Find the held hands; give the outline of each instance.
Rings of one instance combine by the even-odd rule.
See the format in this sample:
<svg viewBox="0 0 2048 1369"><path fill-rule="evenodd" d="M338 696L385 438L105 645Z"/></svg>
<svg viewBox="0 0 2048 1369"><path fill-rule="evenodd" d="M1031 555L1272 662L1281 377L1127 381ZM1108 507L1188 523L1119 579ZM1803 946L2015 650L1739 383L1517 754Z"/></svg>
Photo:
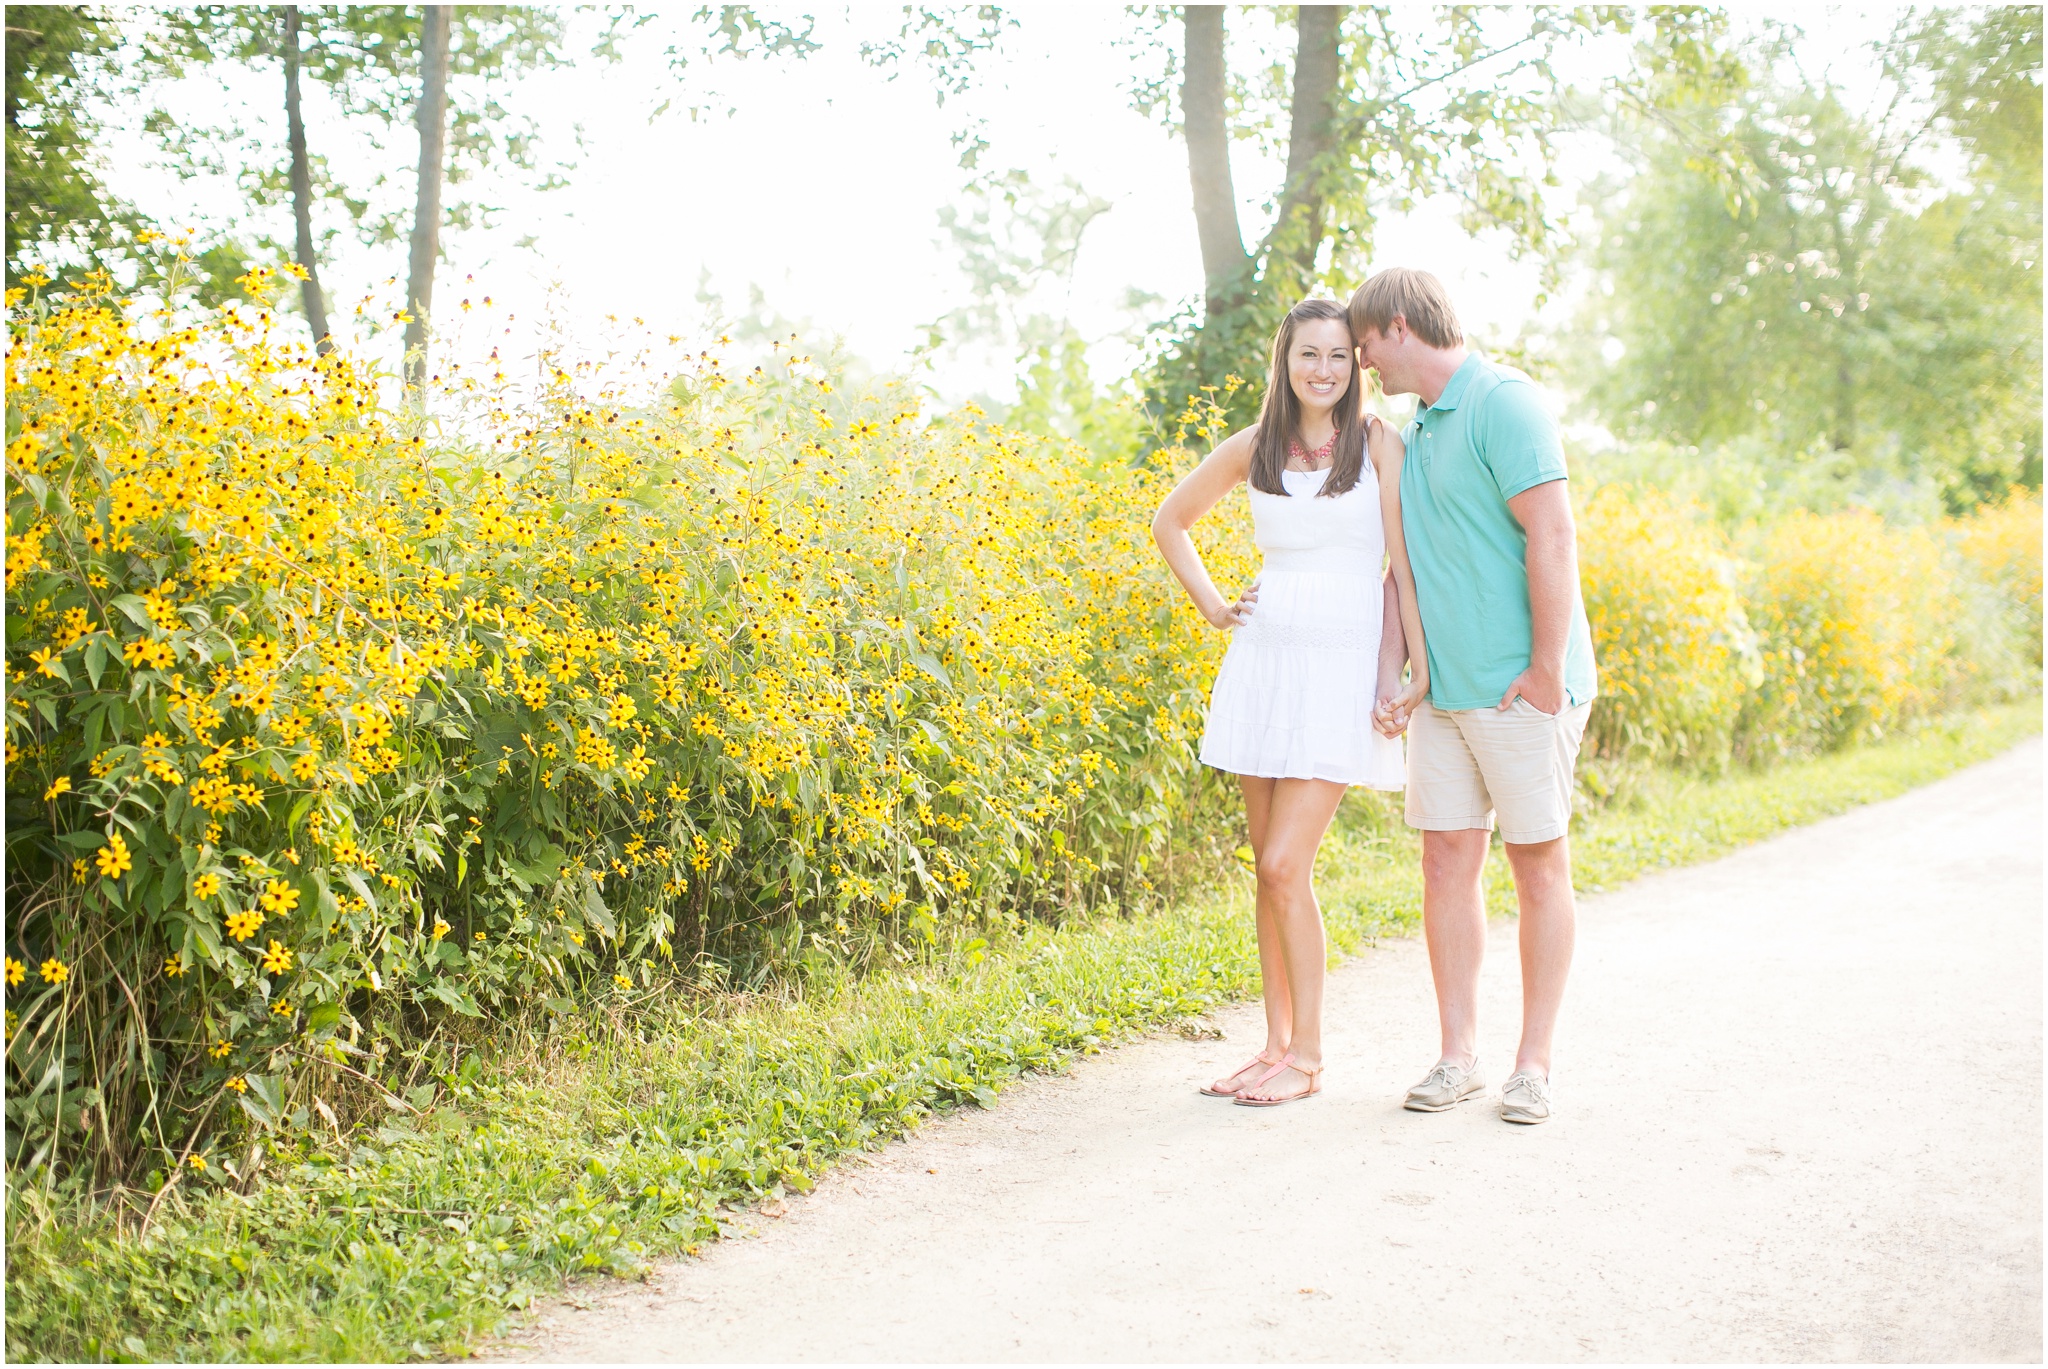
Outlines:
<svg viewBox="0 0 2048 1369"><path fill-rule="evenodd" d="M1383 735L1391 738L1401 736L1407 728L1416 707L1428 696L1429 683L1426 674L1416 673L1404 687L1397 683L1382 683L1373 712L1373 725Z"/></svg>
<svg viewBox="0 0 2048 1369"><path fill-rule="evenodd" d="M1256 605L1258 588L1256 582L1241 593L1236 601L1220 605L1205 615L1211 625L1220 629L1229 630L1246 625Z"/></svg>
<svg viewBox="0 0 2048 1369"><path fill-rule="evenodd" d="M1564 710L1567 700L1560 674L1540 669L1533 664L1511 683L1498 705L1499 711L1506 711L1518 695L1546 715L1555 716Z"/></svg>

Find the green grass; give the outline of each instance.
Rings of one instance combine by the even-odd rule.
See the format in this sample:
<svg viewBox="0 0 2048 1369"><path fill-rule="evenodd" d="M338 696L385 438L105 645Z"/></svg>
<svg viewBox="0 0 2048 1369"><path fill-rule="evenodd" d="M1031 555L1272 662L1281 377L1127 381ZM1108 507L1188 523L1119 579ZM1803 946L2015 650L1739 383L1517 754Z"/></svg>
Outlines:
<svg viewBox="0 0 2048 1369"><path fill-rule="evenodd" d="M785 1186L801 1189L839 1156L884 1142L938 1109L991 1102L1005 1081L1256 991L1245 881L1235 876L1174 912L1033 931L914 972L852 980L825 969L797 997L752 1000L544 1039L508 1029L501 1055L457 1073L427 1115L401 1117L320 1152L278 1152L253 1195L213 1194L172 1212L139 1239L29 1189L9 1191L7 1348L10 1359L378 1360L461 1353L579 1271L634 1275L654 1260L717 1238L737 1205ZM1862 750L1713 781L1653 774L1578 827L1575 853L1583 887L1613 886L1648 870L1703 860L1783 829L1901 792L2003 751L2041 726L2038 701L1952 717ZM1335 948L1344 952L1415 923L1420 905L1414 843L1387 797L1357 794L1348 801L1318 874ZM1497 860L1490 885L1499 906L1512 900Z"/></svg>

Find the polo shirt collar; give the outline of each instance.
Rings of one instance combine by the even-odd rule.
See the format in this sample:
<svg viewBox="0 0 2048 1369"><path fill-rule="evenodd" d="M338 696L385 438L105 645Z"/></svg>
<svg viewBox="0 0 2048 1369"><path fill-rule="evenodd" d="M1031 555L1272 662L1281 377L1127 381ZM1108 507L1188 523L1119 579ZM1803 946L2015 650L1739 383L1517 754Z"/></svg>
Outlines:
<svg viewBox="0 0 2048 1369"><path fill-rule="evenodd" d="M1455 409L1476 372L1483 362L1479 353L1472 351L1450 379L1436 402L1428 407L1426 412L1446 411Z"/></svg>

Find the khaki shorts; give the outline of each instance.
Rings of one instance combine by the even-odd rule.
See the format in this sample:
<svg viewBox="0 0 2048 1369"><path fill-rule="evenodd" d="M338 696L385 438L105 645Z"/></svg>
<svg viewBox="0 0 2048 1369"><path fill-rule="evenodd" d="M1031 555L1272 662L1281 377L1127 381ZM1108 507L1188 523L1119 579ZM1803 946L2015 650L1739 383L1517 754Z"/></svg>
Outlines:
<svg viewBox="0 0 2048 1369"><path fill-rule="evenodd" d="M1506 711L1490 708L1444 711L1423 702L1411 717L1407 761L1406 820L1412 828L1439 831L1493 828L1496 814L1504 842L1532 845L1565 836L1572 810L1573 772L1590 711L1590 702L1548 716L1519 695Z"/></svg>

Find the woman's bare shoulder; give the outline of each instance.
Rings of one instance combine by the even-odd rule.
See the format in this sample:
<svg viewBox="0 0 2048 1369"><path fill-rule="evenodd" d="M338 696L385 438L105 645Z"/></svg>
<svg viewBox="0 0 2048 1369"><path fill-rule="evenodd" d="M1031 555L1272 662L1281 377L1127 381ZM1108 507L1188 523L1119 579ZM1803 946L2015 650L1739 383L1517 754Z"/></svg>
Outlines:
<svg viewBox="0 0 2048 1369"><path fill-rule="evenodd" d="M1257 438L1258 425L1252 425L1229 435L1213 449L1208 460L1227 465L1249 469Z"/></svg>
<svg viewBox="0 0 2048 1369"><path fill-rule="evenodd" d="M1398 474L1405 455L1405 444L1397 428L1378 416L1368 414L1366 442L1376 470L1383 479Z"/></svg>

